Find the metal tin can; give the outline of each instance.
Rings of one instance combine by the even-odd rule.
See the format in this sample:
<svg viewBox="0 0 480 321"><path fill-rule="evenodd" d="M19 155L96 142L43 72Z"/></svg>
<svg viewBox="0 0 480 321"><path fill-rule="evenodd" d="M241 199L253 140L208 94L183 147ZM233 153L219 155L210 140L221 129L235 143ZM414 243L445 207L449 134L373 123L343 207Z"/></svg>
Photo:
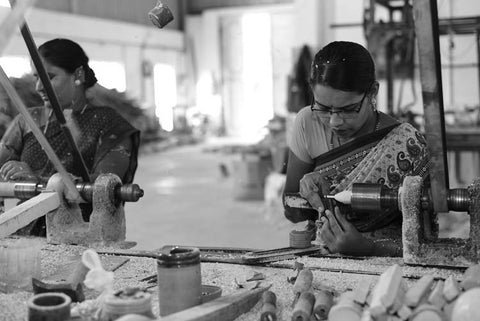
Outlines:
<svg viewBox="0 0 480 321"><path fill-rule="evenodd" d="M159 293L160 316L165 316L200 304L202 299L201 286L200 252L198 248L191 247L171 246L167 246L162 248L157 260L157 266Z"/></svg>

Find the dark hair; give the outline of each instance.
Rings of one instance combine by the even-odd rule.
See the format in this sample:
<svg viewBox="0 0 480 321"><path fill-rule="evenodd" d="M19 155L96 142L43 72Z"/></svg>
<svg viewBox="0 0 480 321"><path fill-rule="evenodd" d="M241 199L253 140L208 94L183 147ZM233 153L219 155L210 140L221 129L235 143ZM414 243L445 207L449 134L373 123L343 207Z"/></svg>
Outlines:
<svg viewBox="0 0 480 321"><path fill-rule="evenodd" d="M46 42L39 46L38 50L40 55L49 63L65 70L68 72L73 74L77 68L82 67L85 74L85 88L88 88L94 85L97 81L94 71L88 66L89 59L82 48L76 42L66 39L58 38Z"/></svg>
<svg viewBox="0 0 480 321"><path fill-rule="evenodd" d="M324 85L343 91L354 91L359 93L363 93L367 91L375 80L375 66L372 58L368 50L359 44L352 42L336 41L330 43L321 49L315 56L312 65L310 79L310 84L312 87L317 84Z"/></svg>

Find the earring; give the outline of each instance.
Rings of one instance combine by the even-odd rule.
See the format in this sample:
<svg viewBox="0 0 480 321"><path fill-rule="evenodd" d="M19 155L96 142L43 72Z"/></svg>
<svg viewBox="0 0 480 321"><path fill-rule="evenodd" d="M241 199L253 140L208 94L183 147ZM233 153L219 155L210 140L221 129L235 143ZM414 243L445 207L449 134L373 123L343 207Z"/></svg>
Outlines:
<svg viewBox="0 0 480 321"><path fill-rule="evenodd" d="M76 86L80 86L82 84L81 80L77 79L74 81L74 83Z"/></svg>
<svg viewBox="0 0 480 321"><path fill-rule="evenodd" d="M372 97L371 100L371 105L374 111L375 109L376 111L376 107L377 101L376 103L376 98Z"/></svg>

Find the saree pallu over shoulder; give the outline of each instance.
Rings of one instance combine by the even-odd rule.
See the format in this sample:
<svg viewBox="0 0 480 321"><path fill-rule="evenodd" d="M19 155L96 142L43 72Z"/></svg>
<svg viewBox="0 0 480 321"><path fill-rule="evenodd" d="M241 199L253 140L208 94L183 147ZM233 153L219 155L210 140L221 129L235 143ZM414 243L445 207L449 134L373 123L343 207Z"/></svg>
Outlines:
<svg viewBox="0 0 480 321"><path fill-rule="evenodd" d="M114 110L109 107L90 106L81 112L77 111L72 113L72 130L87 167L90 172L94 172L100 161L120 142L130 136L132 143L132 148L128 170L123 177L121 177L123 183L130 183L133 179L137 166L137 159L140 137L140 132ZM47 128L42 127L49 142L61 160L67 171L75 175L80 176L81 171L79 165L74 161L71 148L68 143L64 138L61 126L58 121L54 120L49 123ZM56 171L52 164L31 132L24 136L24 147L21 156L21 160L30 164L33 171L38 175L44 177L48 177Z"/></svg>
<svg viewBox="0 0 480 321"><path fill-rule="evenodd" d="M346 190L351 190L353 183L369 183L382 184L389 188L398 188L402 182L405 176L420 176L424 178L428 175L429 158L424 137L414 127L407 123L403 123L384 128L371 134L360 137L346 144L332 150L315 159L316 166L315 171L320 174L321 189L323 194L334 194ZM399 212L388 210L381 213L358 215L351 211L347 212L347 219L353 223L360 232L372 231L387 225L399 216Z"/></svg>

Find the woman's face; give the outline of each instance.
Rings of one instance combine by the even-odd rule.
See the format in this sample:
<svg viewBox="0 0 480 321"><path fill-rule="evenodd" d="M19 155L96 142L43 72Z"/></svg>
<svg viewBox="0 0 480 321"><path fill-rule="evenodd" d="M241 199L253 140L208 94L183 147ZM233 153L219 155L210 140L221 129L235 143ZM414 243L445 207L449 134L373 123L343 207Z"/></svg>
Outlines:
<svg viewBox="0 0 480 321"><path fill-rule="evenodd" d="M313 89L314 99L312 106L312 112L315 118L328 127L341 138L348 139L356 137L362 134L358 132L364 126L372 112L369 106L369 98L366 92L360 94L356 92L350 92L338 90L330 87L317 84Z"/></svg>
<svg viewBox="0 0 480 321"><path fill-rule="evenodd" d="M43 63L50 81L58 99L58 101L61 107L66 107L70 106L75 99L77 87L74 82L75 78L74 74L70 73L63 69L59 67L53 65L43 59ZM41 81L33 65L32 68L37 79L36 84L36 90L41 97L44 102L45 106L50 106L50 102L48 98L47 94Z"/></svg>

